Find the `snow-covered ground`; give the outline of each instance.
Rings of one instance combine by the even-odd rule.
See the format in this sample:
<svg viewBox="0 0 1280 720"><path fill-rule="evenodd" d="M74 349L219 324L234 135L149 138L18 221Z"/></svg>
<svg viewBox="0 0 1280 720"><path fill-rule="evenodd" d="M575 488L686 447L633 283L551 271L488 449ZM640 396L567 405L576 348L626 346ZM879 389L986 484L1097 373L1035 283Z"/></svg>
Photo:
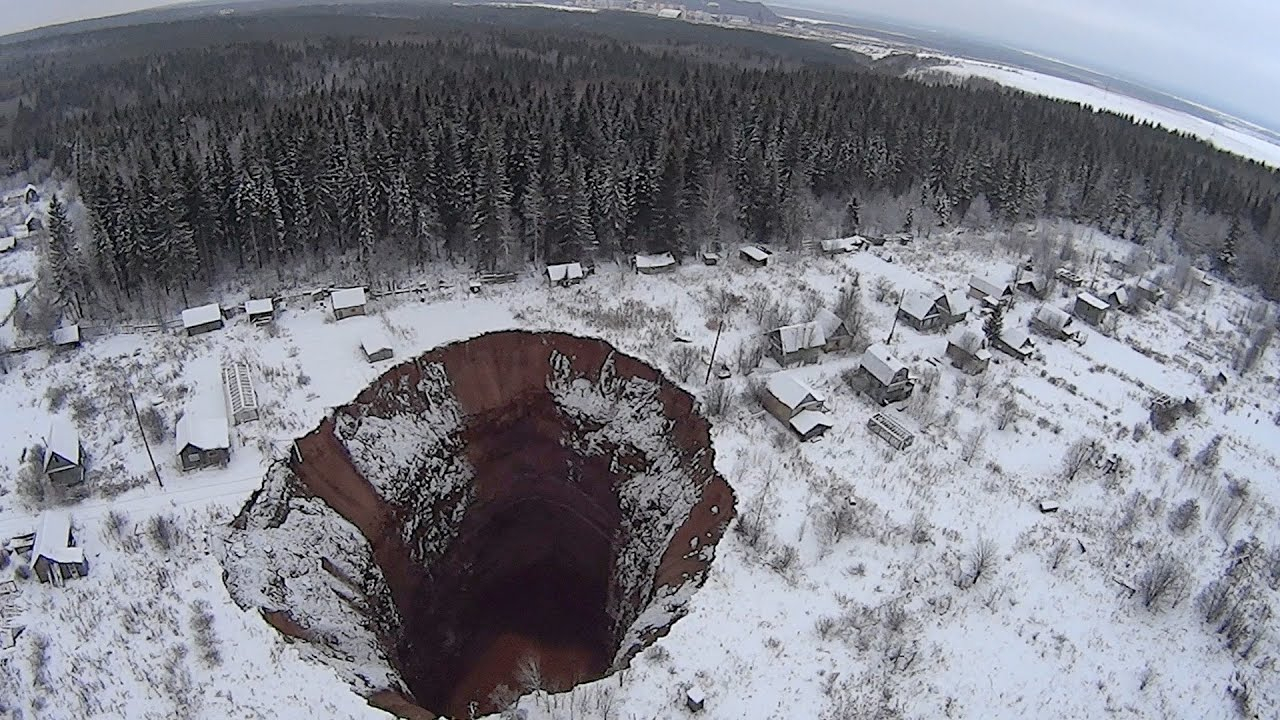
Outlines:
<svg viewBox="0 0 1280 720"><path fill-rule="evenodd" d="M1130 116L1139 121L1147 121L1173 131L1182 132L1198 137L1223 150L1280 168L1280 146L1250 130L1249 124L1242 120L1234 119L1231 127L1180 111L1161 106L1089 84L1032 71L961 58L925 55L920 57L942 60L946 63L929 69L964 77L979 77L1031 93L1080 103L1095 109Z"/></svg>
<svg viewBox="0 0 1280 720"><path fill-rule="evenodd" d="M170 333L101 337L68 354L25 353L0 378L6 432L0 435L0 537L30 530L36 516L16 488L23 449L38 443L55 405L77 421L98 492L70 508L91 573L58 589L21 579L9 623L27 627L0 662L0 704L23 718L212 717L384 717L350 692L331 669L302 659L294 644L231 602L205 538L210 525L225 522L258 483L270 458L393 363L447 342L502 328L554 329L596 336L673 374L689 390L705 396L701 370L684 375L672 362L678 334L709 358L718 326L725 323L717 354L733 368L726 411L713 419L717 467L738 493L738 516L764 529L757 538L731 529L722 541L707 584L687 601L687 616L621 674L558 696L526 697L530 717L678 717L683 690L693 684L707 694L705 717L1231 717L1235 706L1227 687L1249 686L1254 710L1265 717L1280 701L1275 639L1266 620L1249 659L1240 659L1202 617L1195 596L1225 569L1230 546L1253 535L1261 541L1254 592L1274 606L1280 574L1275 381L1280 369L1274 348L1251 373L1238 378L1228 356L1254 303L1243 291L1219 285L1087 334L1083 347L1037 336L1038 357L1024 364L999 353L985 376L964 376L942 357L946 339L892 322L898 288L963 288L973 272L1011 277L1016 257L987 235L968 232L833 258L780 254L769 267L684 265L670 275L644 276L610 265L575 288L550 288L535 274L471 297L462 282L437 293L374 300L370 316L333 322L324 306L286 305L274 330L233 319L224 330L189 338ZM857 354L833 355L793 371L827 394L837 427L818 442L800 444L751 399L751 375L738 363L769 322L806 319L857 278L868 339L885 340L930 390L887 412L917 434L912 447L896 453L864 428L878 408L850 390L841 374L857 366ZM156 405L168 428L187 397L209 387L224 359L246 359L256 370L263 418L235 428L233 463L226 469L179 473L171 433L152 446L165 487L156 484L126 396ZM1148 610L1129 590L1161 554L1185 563L1189 576L1178 602ZM1198 398L1200 410L1165 434L1149 427L1147 406L1158 393ZM1111 474L1090 466L1067 479L1063 456L1078 438L1096 439L1121 467ZM394 340L396 359L369 365L357 347L368 326L379 327ZM1170 530L1170 509L1196 499L1200 520L1191 530ZM1079 257L1130 249L1107 238L1080 236ZM1075 267L1104 296L1114 283L1098 264ZM1004 326L1024 325L1039 303L1020 295ZM1218 433L1226 436L1216 467L1193 460ZM1215 362L1186 354L1189 339L1222 353ZM1232 377L1227 387L1209 394L1204 379L1222 368ZM175 540L156 527L155 517L173 518ZM1010 404L1018 410L1002 430L997 419ZM1040 500L1060 503L1056 514L1039 513ZM1069 305L1061 287L1048 302Z"/></svg>

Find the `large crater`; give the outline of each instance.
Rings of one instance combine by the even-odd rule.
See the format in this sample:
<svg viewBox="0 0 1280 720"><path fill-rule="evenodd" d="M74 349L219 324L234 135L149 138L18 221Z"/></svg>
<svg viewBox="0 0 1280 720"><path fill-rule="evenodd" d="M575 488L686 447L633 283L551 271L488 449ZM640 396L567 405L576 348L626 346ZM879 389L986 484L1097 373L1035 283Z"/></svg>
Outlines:
<svg viewBox="0 0 1280 720"><path fill-rule="evenodd" d="M404 714L442 713L457 717L498 710L507 698L533 686L558 691L611 673L668 628L708 569L718 540L734 511L732 490L714 468L708 423L697 412L693 398L640 361L617 352L605 342L560 333L498 332L438 349L394 367L296 443L289 459L276 464L226 536L227 584L238 604L259 609L307 655L327 662L375 702Z"/></svg>

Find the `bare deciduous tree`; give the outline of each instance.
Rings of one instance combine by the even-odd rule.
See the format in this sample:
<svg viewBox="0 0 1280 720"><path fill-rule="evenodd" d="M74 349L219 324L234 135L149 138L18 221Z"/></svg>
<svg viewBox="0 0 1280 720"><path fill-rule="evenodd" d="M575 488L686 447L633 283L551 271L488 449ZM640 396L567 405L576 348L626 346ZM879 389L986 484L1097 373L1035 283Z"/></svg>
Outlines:
<svg viewBox="0 0 1280 720"><path fill-rule="evenodd" d="M974 585L985 575L990 573L997 555L997 549L994 541L988 538L980 538L971 550L967 558L967 565L965 569L965 579L970 587Z"/></svg>
<svg viewBox="0 0 1280 720"><path fill-rule="evenodd" d="M1010 392L1001 401L996 413L997 430L1005 430L1008 426L1018 415L1020 411L1014 395Z"/></svg>
<svg viewBox="0 0 1280 720"><path fill-rule="evenodd" d="M1137 591L1145 607L1153 611L1168 607L1176 606L1185 591L1188 575L1186 568L1178 561L1170 556L1162 554L1155 557L1144 572L1138 578Z"/></svg>
<svg viewBox="0 0 1280 720"><path fill-rule="evenodd" d="M1099 450L1095 440L1084 438L1078 438L1068 448L1063 458L1062 465L1062 479L1068 482L1074 480L1083 469L1096 460Z"/></svg>
<svg viewBox="0 0 1280 720"><path fill-rule="evenodd" d="M987 427L980 425L967 434L963 441L961 451L961 458L966 464L970 464L981 449L985 441L987 434Z"/></svg>

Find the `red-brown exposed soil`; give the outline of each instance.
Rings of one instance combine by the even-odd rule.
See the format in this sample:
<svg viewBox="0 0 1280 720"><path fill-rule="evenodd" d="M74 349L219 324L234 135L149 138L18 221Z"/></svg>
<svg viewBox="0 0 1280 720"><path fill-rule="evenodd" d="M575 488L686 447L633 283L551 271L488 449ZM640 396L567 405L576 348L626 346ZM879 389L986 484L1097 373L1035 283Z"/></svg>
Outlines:
<svg viewBox="0 0 1280 720"><path fill-rule="evenodd" d="M425 367L442 364L464 417L458 444L474 472L470 498L457 492L445 497L418 497L410 508L385 497L356 470L331 417L297 443L302 459L292 467L303 485L362 531L385 578L403 625L389 652L418 704L435 712L466 718L473 701L481 712L495 710L488 699L495 686L521 687L518 668L527 656L537 658L543 687L556 690L605 675L621 649L625 658L639 648L622 648L619 621L635 617L658 589L701 578L710 562L700 549L716 544L733 513L733 492L714 469L707 421L696 413L693 398L638 360L617 354L602 341L551 333L500 332L442 348L393 368L334 415L391 417L407 408L423 409L435 401L418 392ZM627 462L611 462L612 454L579 455L566 444L566 419L548 388L553 350L570 359L574 374L595 382L611 354L616 376L657 382L660 401L679 460L681 482L688 482L699 498L667 544L648 590L620 587L614 565L626 525L617 489L633 463L642 469L652 458L626 456ZM461 504L465 511L449 546L432 556L418 535ZM403 528L410 517L432 521L415 525L420 533L406 539ZM427 481L421 468L404 468L404 477ZM305 633L290 621L286 631Z"/></svg>

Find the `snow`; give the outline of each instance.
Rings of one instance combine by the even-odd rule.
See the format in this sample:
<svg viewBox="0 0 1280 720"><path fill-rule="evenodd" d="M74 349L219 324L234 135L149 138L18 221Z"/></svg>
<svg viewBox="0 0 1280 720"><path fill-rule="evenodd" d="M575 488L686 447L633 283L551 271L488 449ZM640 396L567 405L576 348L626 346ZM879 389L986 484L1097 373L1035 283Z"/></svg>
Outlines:
<svg viewBox="0 0 1280 720"><path fill-rule="evenodd" d="M767 262L770 257L770 253L757 246L745 246L740 249L740 253L753 260L759 262Z"/></svg>
<svg viewBox="0 0 1280 720"><path fill-rule="evenodd" d="M54 454L73 464L79 464L81 448L79 434L74 424L67 418L60 416L55 416L52 421L46 437L46 446L45 469L47 470Z"/></svg>
<svg viewBox="0 0 1280 720"><path fill-rule="evenodd" d="M1078 300L1098 310L1103 311L1107 310L1110 307L1107 303L1091 293L1087 292L1082 292L1077 295Z"/></svg>
<svg viewBox="0 0 1280 720"><path fill-rule="evenodd" d="M274 305L273 300L269 298L264 299L251 299L245 303L245 310L247 314L254 315L274 312Z"/></svg>
<svg viewBox="0 0 1280 720"><path fill-rule="evenodd" d="M335 289L331 294L331 305L334 310L340 310L360 307L366 305L366 295L364 287L352 287L354 288Z"/></svg>
<svg viewBox="0 0 1280 720"><path fill-rule="evenodd" d="M844 328L844 321L839 318L835 313L826 308L820 308L817 312L813 321L819 328L824 338L824 342L828 341Z"/></svg>
<svg viewBox="0 0 1280 720"><path fill-rule="evenodd" d="M1067 324L1071 322L1071 317L1064 311L1059 308L1049 305L1043 305L1036 309L1034 317L1036 321L1048 327L1058 331L1064 330Z"/></svg>
<svg viewBox="0 0 1280 720"><path fill-rule="evenodd" d="M12 250L16 247L17 238L11 235L9 236L0 237L0 252L6 252Z"/></svg>
<svg viewBox="0 0 1280 720"><path fill-rule="evenodd" d="M1009 291L1009 283L977 275L972 275L969 280L969 287L982 293L986 296L999 299Z"/></svg>
<svg viewBox="0 0 1280 720"><path fill-rule="evenodd" d="M911 290L905 292L901 298L900 309L910 317L920 320L924 319L932 313L936 300L919 291Z"/></svg>
<svg viewBox="0 0 1280 720"><path fill-rule="evenodd" d="M826 253L833 253L852 252L865 243L861 237L854 236L845 238L823 240L820 244L822 250Z"/></svg>
<svg viewBox="0 0 1280 720"><path fill-rule="evenodd" d="M203 450L220 449L230 449L229 427L225 417L201 417L189 412L176 422L176 447L180 449L190 446Z"/></svg>
<svg viewBox="0 0 1280 720"><path fill-rule="evenodd" d="M380 328L372 327L365 330L361 337L361 347L366 356L371 356L385 350L391 350L393 348L390 338Z"/></svg>
<svg viewBox="0 0 1280 720"><path fill-rule="evenodd" d="M48 510L42 513L36 533L32 556L33 561L40 556L57 563L78 564L84 561L84 552L82 548L68 546L71 529L71 517L68 512Z"/></svg>
<svg viewBox="0 0 1280 720"><path fill-rule="evenodd" d="M888 346L882 343L877 343L867 348L860 361L861 367L865 368L875 379L883 385L889 385L894 379L906 366L894 356Z"/></svg>
<svg viewBox="0 0 1280 720"><path fill-rule="evenodd" d="M63 326L55 329L52 334L52 342L58 346L72 345L80 342L81 338L79 324L73 324L71 325Z"/></svg>
<svg viewBox="0 0 1280 720"><path fill-rule="evenodd" d="M827 341L824 330L823 325L814 320L809 322L796 324L780 327L775 330L779 335L782 351L789 354L806 349L822 347Z"/></svg>
<svg viewBox="0 0 1280 720"><path fill-rule="evenodd" d="M574 262L563 264L549 265L546 270L550 282L555 283L559 283L568 280L581 280L584 275L583 269L580 263Z"/></svg>
<svg viewBox="0 0 1280 720"><path fill-rule="evenodd" d="M198 327L209 323L216 322L222 319L220 307L217 303L209 304L184 310L181 314L182 323L184 328L189 329Z"/></svg>
<svg viewBox="0 0 1280 720"><path fill-rule="evenodd" d="M830 428L834 426L834 419L831 414L824 412L812 410L805 410L795 415L790 421L790 426L803 436L820 427Z"/></svg>
<svg viewBox="0 0 1280 720"><path fill-rule="evenodd" d="M635 257L635 264L638 269L660 269L674 266L676 262L672 254L668 252L657 254L637 254Z"/></svg>
<svg viewBox="0 0 1280 720"><path fill-rule="evenodd" d="M950 315L955 316L959 316L966 315L970 310L972 306L966 294L957 290L952 290L944 293L942 297L947 306Z"/></svg>
<svg viewBox="0 0 1280 720"><path fill-rule="evenodd" d="M793 411L804 407L813 406L821 407L825 402L824 396L812 388L794 374L789 372L780 372L770 376L767 385L768 391L785 406Z"/></svg>

